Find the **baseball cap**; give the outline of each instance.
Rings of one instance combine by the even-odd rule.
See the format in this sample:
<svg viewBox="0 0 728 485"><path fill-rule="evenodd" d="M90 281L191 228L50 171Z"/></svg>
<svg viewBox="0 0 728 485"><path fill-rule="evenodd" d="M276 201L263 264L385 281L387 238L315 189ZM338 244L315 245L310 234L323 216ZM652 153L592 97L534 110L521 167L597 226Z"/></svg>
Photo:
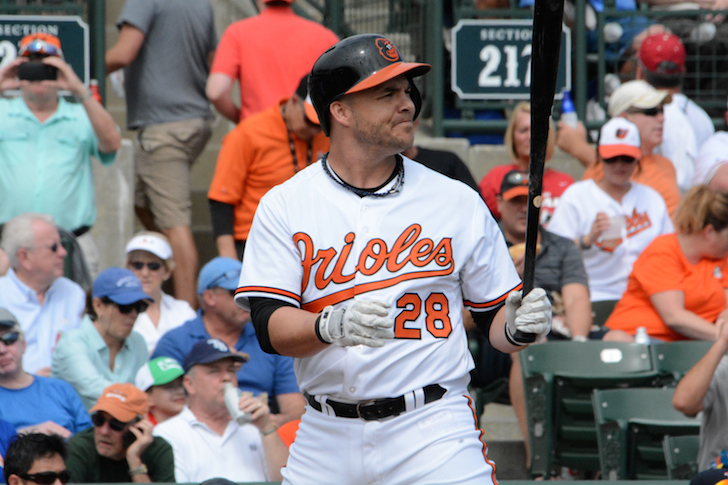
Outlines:
<svg viewBox="0 0 728 485"><path fill-rule="evenodd" d="M203 364L209 364L227 358L231 358L238 362L244 363L249 360L249 355L244 353L238 353L232 352L226 344L219 339L212 338L198 342L194 345L183 361L183 367L185 372L189 371L193 366Z"/></svg>
<svg viewBox="0 0 728 485"><path fill-rule="evenodd" d="M34 33L26 36L22 38L19 44L19 57L44 56L54 56L64 58L59 37L45 33Z"/></svg>
<svg viewBox="0 0 728 485"><path fill-rule="evenodd" d="M600 134L598 152L602 159L607 159L619 156L629 156L638 159L642 157L640 137L639 131L636 125L624 118L617 117L610 120L601 127Z"/></svg>
<svg viewBox="0 0 728 485"><path fill-rule="evenodd" d="M670 94L666 91L656 89L646 82L642 80L633 80L622 84L614 91L610 97L608 108L609 115L615 117L633 107L636 108L646 109L653 108L671 102L672 98Z"/></svg>
<svg viewBox="0 0 728 485"><path fill-rule="evenodd" d="M651 72L663 74L675 74L685 72L686 49L679 37L673 34L663 33L651 35L645 39L641 45L639 52L639 58L644 68Z"/></svg>
<svg viewBox="0 0 728 485"><path fill-rule="evenodd" d="M126 254L136 250L142 250L153 254L163 260L170 259L173 255L172 249L167 241L153 233L144 233L134 236L127 244L125 250Z"/></svg>
<svg viewBox="0 0 728 485"><path fill-rule="evenodd" d="M219 287L230 290L234 290L238 288L238 284L242 267L241 262L231 258L218 256L207 263L200 272L198 280L198 294L202 294L206 290L215 287Z"/></svg>
<svg viewBox="0 0 728 485"><path fill-rule="evenodd" d="M12 328L20 325L15 315L5 308L0 308L0 327Z"/></svg>
<svg viewBox="0 0 728 485"><path fill-rule="evenodd" d="M184 375L184 371L181 365L174 359L170 357L158 357L148 362L140 368L136 375L135 382L136 387L142 391L146 391L153 386L157 386L167 384Z"/></svg>
<svg viewBox="0 0 728 485"><path fill-rule="evenodd" d="M121 422L128 423L137 416L147 416L149 409L147 394L129 383L116 383L106 387L95 405L89 410L89 414L99 411L106 412Z"/></svg>
<svg viewBox="0 0 728 485"><path fill-rule="evenodd" d="M306 74L302 79L295 93L299 98L303 100L304 109L306 118L311 122L315 124L320 125L318 115L312 103L311 97L308 92L308 82L310 75Z"/></svg>
<svg viewBox="0 0 728 485"><path fill-rule="evenodd" d="M102 297L106 297L115 303L122 305L128 305L142 300L155 301L143 291L142 286L138 278L129 270L116 267L112 267L101 272L94 282L92 292L92 298Z"/></svg>
<svg viewBox="0 0 728 485"><path fill-rule="evenodd" d="M529 180L527 172L523 172L516 170L514 170L507 173L504 177L501 186L500 194L503 200L510 200L518 196L528 195L528 186Z"/></svg>

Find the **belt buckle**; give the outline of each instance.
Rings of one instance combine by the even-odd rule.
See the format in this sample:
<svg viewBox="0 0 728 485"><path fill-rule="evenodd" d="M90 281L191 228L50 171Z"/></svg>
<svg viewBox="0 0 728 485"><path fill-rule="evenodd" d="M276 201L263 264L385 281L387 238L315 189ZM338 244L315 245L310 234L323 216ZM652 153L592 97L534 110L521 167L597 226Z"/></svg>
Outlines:
<svg viewBox="0 0 728 485"><path fill-rule="evenodd" d="M373 421L381 419L379 416L373 416L369 415L365 416L362 415L362 407L371 406L376 404L378 400L376 399L370 399L372 400L362 401L356 404L356 410L357 416L361 419L365 421Z"/></svg>

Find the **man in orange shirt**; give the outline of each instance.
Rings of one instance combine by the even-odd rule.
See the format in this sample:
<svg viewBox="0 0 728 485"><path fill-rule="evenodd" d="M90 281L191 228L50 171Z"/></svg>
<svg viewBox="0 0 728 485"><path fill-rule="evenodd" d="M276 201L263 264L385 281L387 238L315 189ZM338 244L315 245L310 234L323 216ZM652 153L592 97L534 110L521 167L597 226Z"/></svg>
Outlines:
<svg viewBox="0 0 728 485"><path fill-rule="evenodd" d="M291 6L294 0L261 0L265 6L259 15L235 22L226 29L218 46L207 83L206 92L210 101L222 115L236 123L276 104L277 100L288 95L294 90L299 79L310 71L317 58L339 40L335 33L320 24L296 15ZM236 79L239 83L240 108L233 102L232 91Z"/></svg>
<svg viewBox="0 0 728 485"><path fill-rule="evenodd" d="M255 211L261 198L268 190L292 177L295 173L319 159L329 148L328 138L323 135L316 113L307 95L307 74L292 97L280 100L275 106L244 120L224 138L213 179L208 193L214 234L219 255L237 259L241 257Z"/></svg>
<svg viewBox="0 0 728 485"><path fill-rule="evenodd" d="M675 168L670 160L660 155L653 153L655 148L662 143L664 122L663 105L671 102L671 96L667 91L657 90L644 81L630 81L623 84L611 95L608 109L610 116L626 118L637 126L640 133L642 156L631 180L651 187L663 196L671 218L681 198L677 183ZM603 175L601 164L597 161L596 151L587 141L583 124L576 129L567 129L560 122L560 132L557 142L559 147L582 162L587 168L582 179L600 179Z"/></svg>

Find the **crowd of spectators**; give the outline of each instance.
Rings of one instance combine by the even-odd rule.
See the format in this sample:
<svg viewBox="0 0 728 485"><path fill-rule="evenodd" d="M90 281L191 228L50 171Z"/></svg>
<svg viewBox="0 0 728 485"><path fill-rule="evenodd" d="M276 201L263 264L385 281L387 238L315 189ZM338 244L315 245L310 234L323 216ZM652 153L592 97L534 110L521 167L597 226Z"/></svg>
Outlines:
<svg viewBox="0 0 728 485"><path fill-rule="evenodd" d="M4 480L12 485L42 472L66 482L198 482L219 476L236 482L279 480L291 438L278 428L296 424L305 410L290 358L263 352L248 313L234 302L246 240L259 199L270 189L318 160L329 146L307 92L307 74L317 57L338 40L333 32L293 14L290 0L266 0L260 16L231 24L218 44L208 1L126 0L117 24L120 40L106 53L107 72L124 69L128 128L135 131L135 211L145 228L126 243L126 267L101 268L90 231L96 216L89 156L112 164L120 143L119 128L66 62L58 38L41 33L21 40L20 57L0 68L0 91L20 90L16 98L0 99L0 247L9 267L0 278L0 456L5 456ZM548 166L545 171L536 263L536 286L545 288L554 306L554 326L546 340L633 339L637 326L645 326L653 342L687 339L717 340L693 373L700 379L676 393L675 407L690 415L709 408L712 418L725 409L714 402L725 392L713 376L721 375L728 333L724 329L728 280L728 136L714 130L706 113L679 91L685 70L685 49L677 36L663 32L640 38L636 78L613 91L596 149L588 141L585 126L551 125L545 159L550 160L557 146L585 166L581 182ZM522 275L530 146L530 104L521 102L513 109L504 139L510 163L495 167L477 184L463 162L453 154L414 146L404 154L479 191L500 226L518 272ZM211 106L238 125L224 138L208 196L218 256L200 268L191 229L190 169L210 138L214 116ZM523 429L527 426L519 363L494 350L481 335L478 366L495 368L510 379L509 394ZM64 230L77 240L94 281L89 293L65 275ZM25 63L41 63L57 70L56 80L30 81L20 74ZM245 425L233 420L223 396L230 384L241 391L237 407L251 418ZM701 453L701 468L706 468L722 445L710 440ZM168 279L174 286L174 297L161 289ZM239 107L232 93L236 80L240 86ZM184 45L186 56L167 55Z"/></svg>

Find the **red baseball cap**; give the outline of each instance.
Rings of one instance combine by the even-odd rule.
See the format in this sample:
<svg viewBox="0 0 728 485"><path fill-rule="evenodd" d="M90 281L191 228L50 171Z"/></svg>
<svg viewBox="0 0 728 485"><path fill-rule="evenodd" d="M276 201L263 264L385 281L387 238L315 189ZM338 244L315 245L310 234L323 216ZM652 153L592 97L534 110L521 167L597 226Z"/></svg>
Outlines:
<svg viewBox="0 0 728 485"><path fill-rule="evenodd" d="M686 50L680 38L673 34L662 33L651 35L645 39L641 45L639 52L639 58L644 68L653 73L668 74L675 74L684 72L685 68Z"/></svg>

